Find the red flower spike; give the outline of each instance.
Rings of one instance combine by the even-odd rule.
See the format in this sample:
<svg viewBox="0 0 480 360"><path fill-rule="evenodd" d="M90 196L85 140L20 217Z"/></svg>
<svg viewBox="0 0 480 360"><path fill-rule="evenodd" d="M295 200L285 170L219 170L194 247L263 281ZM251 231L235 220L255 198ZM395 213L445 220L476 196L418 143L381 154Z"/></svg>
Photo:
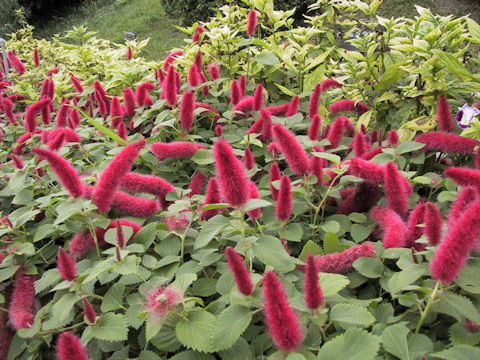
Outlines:
<svg viewBox="0 0 480 360"><path fill-rule="evenodd" d="M365 135L362 133L358 133L355 137L353 141L353 147L354 153L356 157L361 157L366 153L367 149L367 143L365 139Z"/></svg>
<svg viewBox="0 0 480 360"><path fill-rule="evenodd" d="M429 242L433 247L439 244L441 240L443 220L440 211L434 203L430 202L427 205L427 210L425 216L425 233L427 236Z"/></svg>
<svg viewBox="0 0 480 360"><path fill-rule="evenodd" d="M152 144L150 150L157 158L160 161L171 158L179 158L190 157L194 155L199 149L205 149L205 147L201 145L193 143L185 142L174 142L166 143L156 142Z"/></svg>
<svg viewBox="0 0 480 360"><path fill-rule="evenodd" d="M167 74L162 84L163 92L164 95L167 102L170 106L176 105L177 103L177 91L176 76L176 72L173 66L171 66L168 70Z"/></svg>
<svg viewBox="0 0 480 360"><path fill-rule="evenodd" d="M309 116L312 120L315 115L318 115L319 104L321 91L321 84L317 84L314 89L310 98L309 105Z"/></svg>
<svg viewBox="0 0 480 360"><path fill-rule="evenodd" d="M294 96L292 98L287 111L285 115L288 116L286 117L292 116L298 113L298 109L300 100L299 96Z"/></svg>
<svg viewBox="0 0 480 360"><path fill-rule="evenodd" d="M327 124L324 128L320 136L320 139L324 139L328 137L330 131L331 125L329 124Z"/></svg>
<svg viewBox="0 0 480 360"><path fill-rule="evenodd" d="M113 128L117 128L120 122L123 122L124 112L123 108L118 97L114 96L112 99L110 106L110 110L111 124Z"/></svg>
<svg viewBox="0 0 480 360"><path fill-rule="evenodd" d="M135 160L139 155L140 150L144 148L146 144L145 138L135 143L128 145L119 153L114 157L101 174L95 187L94 200L99 212L103 213L107 212L114 201L115 192L121 182L122 177L129 172Z"/></svg>
<svg viewBox="0 0 480 360"><path fill-rule="evenodd" d="M480 145L480 142L474 139L466 138L452 133L438 132L429 132L420 135L415 138L416 142L424 143L427 145L421 149L425 151L430 150L441 151L449 153L469 154L473 154L476 146Z"/></svg>
<svg viewBox="0 0 480 360"><path fill-rule="evenodd" d="M372 132L371 130L370 137L370 144L374 145L375 143L379 141L379 134L377 130L373 130Z"/></svg>
<svg viewBox="0 0 480 360"><path fill-rule="evenodd" d="M334 79L326 79L320 84L321 92L333 87L336 88L340 88L343 86Z"/></svg>
<svg viewBox="0 0 480 360"><path fill-rule="evenodd" d="M402 178L403 177L397 169L393 162L389 162L385 167L385 190L387 201L388 207L393 210L397 212L402 218L406 217L408 210L408 196Z"/></svg>
<svg viewBox="0 0 480 360"><path fill-rule="evenodd" d="M231 247L227 247L225 250L225 255L227 259L228 266L233 275L234 275L235 281L240 293L246 296L248 296L252 294L254 290L254 286L251 280L251 276L249 272L245 266L242 257Z"/></svg>
<svg viewBox="0 0 480 360"><path fill-rule="evenodd" d="M247 170L250 170L254 168L255 164L255 160L253 154L249 148L246 148L244 152L243 162Z"/></svg>
<svg viewBox="0 0 480 360"><path fill-rule="evenodd" d="M475 243L480 235L480 223L478 219L480 215L480 202L476 201L467 208L451 228L441 243L432 261L431 267L432 277L437 280L445 284L450 284L457 278L461 270L465 266L469 254Z"/></svg>
<svg viewBox="0 0 480 360"><path fill-rule="evenodd" d="M98 110L99 114L103 116L108 114L107 104L101 94L97 91L94 92L94 97L98 105Z"/></svg>
<svg viewBox="0 0 480 360"><path fill-rule="evenodd" d="M315 114L312 119L308 132L308 136L310 140L315 141L313 140L318 140L321 123L321 119L319 115L317 114Z"/></svg>
<svg viewBox="0 0 480 360"><path fill-rule="evenodd" d="M69 281L74 281L77 276L77 271L75 262L67 253L63 248L59 247L58 249L57 262L57 266L61 276L64 280Z"/></svg>
<svg viewBox="0 0 480 360"><path fill-rule="evenodd" d="M35 65L37 68L40 64L40 57L39 52L37 48L34 49L33 60Z"/></svg>
<svg viewBox="0 0 480 360"><path fill-rule="evenodd" d="M203 205L205 206L209 204L217 204L222 202L222 198L220 192L219 186L216 178L210 178L207 188L206 193L205 201ZM203 220L207 220L221 212L221 209L211 209L209 210L204 210L201 216Z"/></svg>
<svg viewBox="0 0 480 360"><path fill-rule="evenodd" d="M163 66L163 70L165 71L169 71L169 69L174 66L171 66L171 65L175 60L176 58L181 56L183 55L183 51L176 51L178 52L174 52L168 55L164 62Z"/></svg>
<svg viewBox="0 0 480 360"><path fill-rule="evenodd" d="M312 174L316 176L317 178L317 185L322 185L323 181L323 175L324 159L319 158L315 156L312 156L310 160L310 166Z"/></svg>
<svg viewBox="0 0 480 360"><path fill-rule="evenodd" d="M70 112L68 122L69 127L74 130L79 126L81 122L81 118L80 114L77 109L72 109Z"/></svg>
<svg viewBox="0 0 480 360"><path fill-rule="evenodd" d="M73 333L69 332L64 332L60 334L57 345L57 360L90 360L88 353L87 348L83 346L79 338L76 337Z"/></svg>
<svg viewBox="0 0 480 360"><path fill-rule="evenodd" d="M319 282L319 277L315 262L313 255L309 254L306 260L305 273L305 278L304 297L306 305L310 309L316 309L324 304L324 297Z"/></svg>
<svg viewBox="0 0 480 360"><path fill-rule="evenodd" d="M73 87L78 93L82 93L84 90L84 88L82 84L80 79L74 76L74 74L70 73L70 79L72 83Z"/></svg>
<svg viewBox="0 0 480 360"><path fill-rule="evenodd" d="M464 187L458 195L456 201L452 204L450 212L448 218L448 226L449 228L453 227L457 220L459 218L469 205L478 200L479 193L476 187Z"/></svg>
<svg viewBox="0 0 480 360"><path fill-rule="evenodd" d="M46 108L46 107L50 106L51 101L52 100L48 98L44 98L27 107L25 114L25 128L27 132L32 132L36 129L37 125L36 117L40 112L41 110Z"/></svg>
<svg viewBox="0 0 480 360"><path fill-rule="evenodd" d="M122 262L122 259L120 251L118 246L116 246L115 249L115 253L117 262Z"/></svg>
<svg viewBox="0 0 480 360"><path fill-rule="evenodd" d="M292 199L291 184L290 180L288 176L284 175L281 179L280 188L277 201L276 208L276 216L279 221L286 221L290 218L292 210Z"/></svg>
<svg viewBox="0 0 480 360"><path fill-rule="evenodd" d="M83 296L82 299L84 307L84 316L87 321L92 324L95 323L96 317L96 313L92 305L87 298L88 297Z"/></svg>
<svg viewBox="0 0 480 360"><path fill-rule="evenodd" d="M342 252L319 256L315 256L315 263L319 272L336 273L341 274L349 272L353 269L353 263L360 257L375 257L375 249L371 243L363 243L362 244L356 245Z"/></svg>
<svg viewBox="0 0 480 360"><path fill-rule="evenodd" d="M387 141L390 146L394 147L398 146L399 141L399 137L398 133L394 130L390 130L388 133L387 137Z"/></svg>
<svg viewBox="0 0 480 360"><path fill-rule="evenodd" d="M480 170L480 146L477 150L475 157L475 162L476 168Z"/></svg>
<svg viewBox="0 0 480 360"><path fill-rule="evenodd" d="M259 139L266 142L272 140L273 135L272 130L273 132L272 119L270 113L264 109L260 110L260 111L261 127L261 135Z"/></svg>
<svg viewBox="0 0 480 360"><path fill-rule="evenodd" d="M270 115L275 116L286 116L290 108L291 104L292 103L286 103L282 105L268 107L263 110L266 110Z"/></svg>
<svg viewBox="0 0 480 360"><path fill-rule="evenodd" d="M160 206L158 202L153 200L143 198L130 195L120 191L114 193L113 203L111 204L112 208L120 212L125 215L129 216L145 218L150 217L154 215L158 212Z"/></svg>
<svg viewBox="0 0 480 360"><path fill-rule="evenodd" d="M263 281L263 293L266 322L269 334L272 338L277 348L284 351L291 351L298 348L302 340L303 335L301 330L301 326L298 317L291 307L288 301L287 295L277 275L274 271L268 271L264 274Z"/></svg>
<svg viewBox="0 0 480 360"><path fill-rule="evenodd" d="M258 20L257 14L255 10L250 10L248 17L247 28L247 33L248 35L252 35L255 33Z"/></svg>
<svg viewBox="0 0 480 360"><path fill-rule="evenodd" d="M216 80L220 78L220 65L216 63L211 63L213 64L209 64L208 67L209 74L212 80Z"/></svg>
<svg viewBox="0 0 480 360"><path fill-rule="evenodd" d="M184 93L181 101L180 114L180 120L181 128L185 131L190 131L192 128L194 120L194 112L195 94L193 90L189 90Z"/></svg>
<svg viewBox="0 0 480 360"><path fill-rule="evenodd" d="M126 56L127 60L132 60L133 56L132 48L129 46L127 50Z"/></svg>
<svg viewBox="0 0 480 360"><path fill-rule="evenodd" d="M224 130L222 125L218 124L215 127L215 133L217 137L221 137L223 136L223 132Z"/></svg>
<svg viewBox="0 0 480 360"><path fill-rule="evenodd" d="M14 52L10 51L9 51L7 55L8 57L8 61L13 67L18 74L21 75L26 71L26 68L22 61L18 58Z"/></svg>
<svg viewBox="0 0 480 360"><path fill-rule="evenodd" d="M199 71L196 65L194 63L189 69L187 80L189 85L192 87L197 87L200 83L200 78Z"/></svg>
<svg viewBox="0 0 480 360"><path fill-rule="evenodd" d="M275 124L273 127L273 132L277 143L281 151L290 167L297 175L301 175L309 173L309 159L307 154L300 143L296 139L294 134L289 131L280 124Z"/></svg>
<svg viewBox="0 0 480 360"><path fill-rule="evenodd" d="M420 202L410 213L407 226L406 241L405 248L414 248L420 251L424 249L424 245L416 243L416 240L420 238L424 232L424 228L417 226L425 222L426 205L424 202Z"/></svg>
<svg viewBox="0 0 480 360"><path fill-rule="evenodd" d="M59 133L49 144L49 149L53 151L58 151L65 144L65 140L66 136L65 132L61 132L63 133Z"/></svg>
<svg viewBox="0 0 480 360"><path fill-rule="evenodd" d="M116 236L117 244L120 249L123 249L125 246L125 240L123 230L119 220L116 220L116 227L115 225L116 231Z"/></svg>
<svg viewBox="0 0 480 360"><path fill-rule="evenodd" d="M253 199L259 199L260 197L259 189L253 181L251 181L249 185L250 185L250 198ZM248 212L248 214L252 222L254 222L261 216L262 212L261 208L257 208Z"/></svg>
<svg viewBox="0 0 480 360"><path fill-rule="evenodd" d="M239 111L243 113L246 113L254 110L255 104L255 98L250 96L245 96L247 97L243 97L235 106L234 109L235 111Z"/></svg>
<svg viewBox="0 0 480 360"><path fill-rule="evenodd" d="M68 128L61 128L50 131L51 132L45 131L46 136L48 140L48 143L52 141L60 134L65 134L65 138L66 142L81 142L81 137L76 133L70 129Z"/></svg>
<svg viewBox="0 0 480 360"><path fill-rule="evenodd" d="M262 85L260 84L258 84L254 93L253 102L253 110L258 111L259 111L262 109L264 100L263 97L263 91L264 89Z"/></svg>
<svg viewBox="0 0 480 360"><path fill-rule="evenodd" d="M64 100L57 113L56 122L56 124L57 128L66 127L69 114L71 109L69 105L70 105L70 101L68 100Z"/></svg>
<svg viewBox="0 0 480 360"><path fill-rule="evenodd" d="M102 99L105 104L106 109L108 110L110 106L110 99L109 101L108 95L99 81L95 81L94 84L94 88L95 90L99 95Z"/></svg>
<svg viewBox="0 0 480 360"><path fill-rule="evenodd" d="M334 103L329 107L329 111L333 114L336 114L342 112L356 112L360 114L362 114L369 110L368 106L361 102L357 102L357 104L354 100L350 100L344 99L346 100L340 100Z"/></svg>
<svg viewBox="0 0 480 360"><path fill-rule="evenodd" d="M336 118L331 127L327 138L331 144L326 147L328 149L333 149L338 147L339 146L344 134L344 122L343 118L339 117L341 118Z"/></svg>
<svg viewBox="0 0 480 360"><path fill-rule="evenodd" d="M476 186L476 187L480 186L480 170L465 168L453 167L449 167L444 172L445 176L453 180L457 184L461 186Z"/></svg>
<svg viewBox="0 0 480 360"><path fill-rule="evenodd" d="M349 170L349 174L353 175L357 177L362 178L371 182L378 185L384 183L385 179L385 173L384 166L371 162L356 158L355 158L350 161Z"/></svg>
<svg viewBox="0 0 480 360"><path fill-rule="evenodd" d="M25 275L21 269L17 274L10 302L9 311L9 317L12 327L16 330L26 328L30 328L34 321L35 297L35 288L34 286L36 279L35 275Z"/></svg>
<svg viewBox="0 0 480 360"><path fill-rule="evenodd" d="M192 191L186 195L190 197L198 194L202 194L203 190L203 186L207 177L203 172L197 171L199 172L196 172L191 181L189 187Z"/></svg>
<svg viewBox="0 0 480 360"><path fill-rule="evenodd" d="M455 128L452 118L450 107L448 100L445 94L440 94L438 98L437 109L437 122L440 130L447 132L453 132Z"/></svg>
<svg viewBox="0 0 480 360"><path fill-rule="evenodd" d="M59 71L58 67L53 67L52 69L47 72L47 76L49 76L49 77L53 75L58 73Z"/></svg>
<svg viewBox="0 0 480 360"><path fill-rule="evenodd" d="M155 85L149 82L146 82L139 85L136 90L135 96L137 105L140 106L144 106L149 107L153 105L154 103L153 99L149 96L148 92L151 91L155 90Z"/></svg>
<svg viewBox="0 0 480 360"><path fill-rule="evenodd" d="M74 235L74 236L70 242L69 245L68 251L72 254L77 258L80 258L91 248L89 243L88 238L90 235L90 233L88 229L85 230Z"/></svg>
<svg viewBox="0 0 480 360"><path fill-rule="evenodd" d="M127 129L125 124L122 120L122 122L118 123L117 130L117 135L124 140L127 140Z"/></svg>
<svg viewBox="0 0 480 360"><path fill-rule="evenodd" d="M370 151L369 151L362 156L361 159L364 160L368 161L372 159L377 155L381 153L382 153L382 149L386 148L384 147L378 147L374 149Z"/></svg>
<svg viewBox="0 0 480 360"><path fill-rule="evenodd" d="M235 207L242 206L248 201L250 192L249 181L242 164L238 158L234 154L233 149L229 144L222 139L221 139L214 143L213 152L214 150L215 166L221 191L226 202Z"/></svg>
<svg viewBox="0 0 480 360"><path fill-rule="evenodd" d="M36 147L32 149L32 152L40 158L47 160L49 164L53 170L56 174L60 182L69 192L73 198L77 198L83 195L83 185L79 176L77 172L67 160L54 152L49 150Z"/></svg>
<svg viewBox="0 0 480 360"><path fill-rule="evenodd" d="M133 192L147 193L150 194L155 195L158 199L162 207L165 208L167 205L165 198L167 194L175 190L173 186L167 181L160 177L152 175L145 175L132 172L129 172L121 179L120 186L123 189Z"/></svg>
<svg viewBox="0 0 480 360"><path fill-rule="evenodd" d="M374 220L380 225L383 230L384 234L383 240L382 240L384 248L400 248L405 246L405 239L406 227L403 221L398 214L394 211L390 209L379 207L375 207L370 213L373 220Z"/></svg>
<svg viewBox="0 0 480 360"><path fill-rule="evenodd" d="M237 105L239 102L242 96L241 88L240 87L239 83L235 80L234 80L231 85L230 90L230 103L234 105Z"/></svg>
<svg viewBox="0 0 480 360"><path fill-rule="evenodd" d="M241 92L241 96L243 96L245 94L247 86L247 79L245 75L241 75L238 81L240 88Z"/></svg>
<svg viewBox="0 0 480 360"><path fill-rule="evenodd" d="M274 181L281 180L282 177L278 164L274 162L271 166L270 169L270 187L272 195L272 199L276 201L277 201L279 192L272 184Z"/></svg>
<svg viewBox="0 0 480 360"><path fill-rule="evenodd" d="M128 88L123 89L124 110L124 115L128 116L129 118L133 118L135 115L135 109L136 109L134 92L131 88L127 87Z"/></svg>
<svg viewBox="0 0 480 360"><path fill-rule="evenodd" d="M13 154L10 155L15 168L19 170L22 170L24 167L24 163L22 159L17 156Z"/></svg>
<svg viewBox="0 0 480 360"><path fill-rule="evenodd" d="M196 55L195 57L194 64L197 68L200 73L202 71L203 63L203 56L201 51L199 50Z"/></svg>
<svg viewBox="0 0 480 360"><path fill-rule="evenodd" d="M339 117L342 118L344 123L345 135L348 137L354 137L356 133L355 127L354 126L349 118L344 116Z"/></svg>
<svg viewBox="0 0 480 360"><path fill-rule="evenodd" d="M267 148L268 152L271 154L273 159L275 159L277 158L277 154L280 153L280 150L277 144L278 143L273 142L269 144Z"/></svg>

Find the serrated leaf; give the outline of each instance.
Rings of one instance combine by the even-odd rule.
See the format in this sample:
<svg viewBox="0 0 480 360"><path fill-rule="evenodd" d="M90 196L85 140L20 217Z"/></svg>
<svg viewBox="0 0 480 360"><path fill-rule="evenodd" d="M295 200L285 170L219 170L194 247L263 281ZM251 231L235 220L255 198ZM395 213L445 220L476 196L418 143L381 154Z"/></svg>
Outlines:
<svg viewBox="0 0 480 360"><path fill-rule="evenodd" d="M189 312L182 320L176 323L175 332L178 339L182 344L191 349L203 352L208 352L212 351L211 341L211 337L215 328L216 317L212 314L203 310L197 310Z"/></svg>
<svg viewBox="0 0 480 360"><path fill-rule="evenodd" d="M384 268L383 263L375 257L369 258L371 257L361 257L356 260L353 264L354 269L355 269L361 274L369 278L378 278L382 275Z"/></svg>
<svg viewBox="0 0 480 360"><path fill-rule="evenodd" d="M353 240L357 243L359 243L366 239L370 234L371 230L365 226L360 224L354 224L351 226L350 233L351 235Z"/></svg>
<svg viewBox="0 0 480 360"><path fill-rule="evenodd" d="M272 267L278 271L284 272L288 271L293 270L295 266L287 253L280 240L272 236L267 235L258 239L253 245L252 248L254 255L263 262L263 263Z"/></svg>
<svg viewBox="0 0 480 360"><path fill-rule="evenodd" d="M480 359L480 348L466 345L456 345L446 350L432 354L435 357L447 360L476 360Z"/></svg>
<svg viewBox="0 0 480 360"><path fill-rule="evenodd" d="M74 306L78 300L74 293L65 293L52 307L51 312L52 316L54 316L56 320L60 321L64 320L73 309Z"/></svg>
<svg viewBox="0 0 480 360"><path fill-rule="evenodd" d="M400 323L387 327L382 334L382 344L386 351L394 355L402 360L410 360L407 340L407 334L409 333L409 329L402 323Z"/></svg>
<svg viewBox="0 0 480 360"><path fill-rule="evenodd" d="M297 223L291 223L293 224L289 224L283 228L280 232L280 234L285 240L298 242L301 241L303 234L303 229L301 225Z"/></svg>
<svg viewBox="0 0 480 360"><path fill-rule="evenodd" d="M389 291L392 295L397 293L403 290L410 285L420 278L425 272L425 267L421 265L417 264L412 264L408 266L408 267L401 271L396 273L389 279L388 283Z"/></svg>
<svg viewBox="0 0 480 360"><path fill-rule="evenodd" d="M217 318L215 329L213 333L212 344L216 352L230 348L239 338L251 322L252 316L250 309L242 305L235 304L222 311L222 312Z"/></svg>
<svg viewBox="0 0 480 360"><path fill-rule="evenodd" d="M325 296L329 296L337 294L341 290L347 286L351 282L346 276L338 274L330 273L319 273L320 284L323 292Z"/></svg>
<svg viewBox="0 0 480 360"><path fill-rule="evenodd" d="M450 340L454 345L458 345L462 344L474 346L480 343L480 331L475 332L470 330L467 326L461 323L455 323L450 327L449 332L450 336Z"/></svg>
<svg viewBox="0 0 480 360"><path fill-rule="evenodd" d="M127 340L128 336L128 323L126 317L120 314L108 313L97 320L95 326L90 326L87 328L89 331L91 336L100 340L107 341L122 341Z"/></svg>
<svg viewBox="0 0 480 360"><path fill-rule="evenodd" d="M352 328L347 330L344 334L337 336L324 344L318 353L317 358L319 360L374 360L379 349L380 341L380 337L368 333L367 331L355 328Z"/></svg>
<svg viewBox="0 0 480 360"><path fill-rule="evenodd" d="M206 165L211 164L214 162L212 151L205 149L200 149L195 152L191 159L198 164L202 165Z"/></svg>
<svg viewBox="0 0 480 360"><path fill-rule="evenodd" d="M146 330L145 332L146 342L149 342L152 338L158 334L161 329L163 325L163 321L159 321L155 319L154 320L151 316L147 316L146 323Z"/></svg>
<svg viewBox="0 0 480 360"><path fill-rule="evenodd" d="M55 284L61 280L61 277L59 273L58 269L54 268L56 269L51 269L46 271L42 276L42 277L35 282L35 290L36 294L37 294L49 287Z"/></svg>
<svg viewBox="0 0 480 360"><path fill-rule="evenodd" d="M372 324L375 320L374 316L366 309L362 307L356 305L348 304L338 304L332 307L330 314L330 320L346 324L351 324L365 326Z"/></svg>
<svg viewBox="0 0 480 360"><path fill-rule="evenodd" d="M271 206L272 204L271 202L266 200L260 199L249 199L245 205L244 204L243 210L246 212L260 208Z"/></svg>
<svg viewBox="0 0 480 360"><path fill-rule="evenodd" d="M123 306L123 294L126 286L122 283L116 283L112 285L104 296L101 306L101 311L106 312L118 309Z"/></svg>
<svg viewBox="0 0 480 360"><path fill-rule="evenodd" d="M216 215L208 220L202 227L197 237L194 246L194 250L199 249L207 246L217 233L230 223L227 217L220 215Z"/></svg>
<svg viewBox="0 0 480 360"><path fill-rule="evenodd" d="M307 258L308 254L317 255L323 255L323 249L317 244L312 240L308 240L305 244L302 249L302 251L298 257L300 260L304 260Z"/></svg>
<svg viewBox="0 0 480 360"><path fill-rule="evenodd" d="M445 302L459 313L476 324L480 324L480 314L469 298L454 293L448 292L443 292L440 296L440 300Z"/></svg>
<svg viewBox="0 0 480 360"><path fill-rule="evenodd" d="M150 247L155 240L156 235L158 231L157 227L157 223L149 223L137 232L133 241L134 243L138 243L143 244L146 250Z"/></svg>

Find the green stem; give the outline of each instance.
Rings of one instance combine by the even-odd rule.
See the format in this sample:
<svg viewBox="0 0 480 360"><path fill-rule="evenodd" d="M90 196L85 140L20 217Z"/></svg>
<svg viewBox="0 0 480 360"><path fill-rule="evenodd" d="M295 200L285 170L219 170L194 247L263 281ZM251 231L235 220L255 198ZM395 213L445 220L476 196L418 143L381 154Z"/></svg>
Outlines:
<svg viewBox="0 0 480 360"><path fill-rule="evenodd" d="M419 334L420 329L424 322L427 316L435 298L437 294L440 284L441 283L437 281L435 286L429 298L426 306L423 312L422 313L416 328L415 333L415 334Z"/></svg>
<svg viewBox="0 0 480 360"><path fill-rule="evenodd" d="M41 335L39 336L45 335L59 333L77 328L85 324L85 321L83 321L79 323L71 326L59 329L55 329L43 331L38 332L36 335Z"/></svg>

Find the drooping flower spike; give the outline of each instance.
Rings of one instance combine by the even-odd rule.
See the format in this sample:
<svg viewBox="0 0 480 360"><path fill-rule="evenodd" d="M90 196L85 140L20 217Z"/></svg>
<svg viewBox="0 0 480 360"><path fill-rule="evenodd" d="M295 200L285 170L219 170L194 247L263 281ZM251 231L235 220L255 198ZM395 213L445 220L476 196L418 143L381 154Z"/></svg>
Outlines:
<svg viewBox="0 0 480 360"><path fill-rule="evenodd" d="M369 110L368 106L361 102L356 102L353 100L340 100L330 105L329 110L332 114L336 114L342 112L356 112L360 114L362 114Z"/></svg>
<svg viewBox="0 0 480 360"><path fill-rule="evenodd" d="M415 138L415 141L426 144L427 145L421 149L424 150L430 150L441 151L449 153L469 154L473 154L476 146L480 145L479 141L475 139L466 138L452 133L438 132L429 132L420 135Z"/></svg>
<svg viewBox="0 0 480 360"><path fill-rule="evenodd" d="M375 207L370 213L373 220L380 224L381 228L383 229L384 235L382 240L384 248L399 248L405 246L405 240L406 228L404 223L400 216L394 211L390 209L386 208L379 207Z"/></svg>
<svg viewBox="0 0 480 360"><path fill-rule="evenodd" d="M255 288L251 280L251 276L245 265L241 256L231 247L227 247L225 250L225 255L227 259L228 266L230 270L234 276L236 284L240 293L246 296L248 296L252 294Z"/></svg>
<svg viewBox="0 0 480 360"><path fill-rule="evenodd" d="M290 167L297 175L301 175L309 173L309 159L307 154L300 143L296 139L294 134L289 131L284 127L280 124L275 124L273 127L273 132L277 143L281 151Z"/></svg>
<svg viewBox="0 0 480 360"><path fill-rule="evenodd" d="M75 262L67 253L63 248L59 247L58 249L57 262L57 266L60 274L63 279L67 281L74 281L77 276L77 271Z"/></svg>
<svg viewBox="0 0 480 360"><path fill-rule="evenodd" d="M70 332L62 332L59 337L56 350L57 354L57 360L90 360L88 353L87 348L83 346L79 338Z"/></svg>
<svg viewBox="0 0 480 360"><path fill-rule="evenodd" d="M156 142L152 144L150 150L157 158L160 161L171 158L179 158L190 157L194 155L199 149L206 149L203 145L187 142L176 142L164 143Z"/></svg>

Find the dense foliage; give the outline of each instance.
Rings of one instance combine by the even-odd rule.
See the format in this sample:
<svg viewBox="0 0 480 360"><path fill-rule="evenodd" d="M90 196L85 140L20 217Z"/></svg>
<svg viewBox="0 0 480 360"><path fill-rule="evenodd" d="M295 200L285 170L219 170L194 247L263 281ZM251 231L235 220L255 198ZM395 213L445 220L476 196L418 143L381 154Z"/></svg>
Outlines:
<svg viewBox="0 0 480 360"><path fill-rule="evenodd" d="M480 146L474 106L464 108L455 121L456 106L474 100L470 93L478 88L478 77L462 58L470 42L480 42L480 26L471 20L436 17L420 7L417 20L386 20L373 17L378 2L317 2L324 12L309 19L312 28L289 28L291 12L274 11L271 1L252 1L253 11L235 6L224 8L221 16L191 30L192 41L161 63L147 63L138 55L147 42L112 45L80 27L51 42L33 39L30 27L19 31L8 43L11 81L0 81L0 113L2 136L0 178L0 289L0 358L13 359L234 359L351 359L478 358L480 338L479 223ZM366 33L351 42L360 49L348 51L337 46L335 35L348 38L355 29ZM346 31L339 34L329 25L334 21ZM379 35L376 20L388 29ZM399 133L391 128L401 124Z"/></svg>

